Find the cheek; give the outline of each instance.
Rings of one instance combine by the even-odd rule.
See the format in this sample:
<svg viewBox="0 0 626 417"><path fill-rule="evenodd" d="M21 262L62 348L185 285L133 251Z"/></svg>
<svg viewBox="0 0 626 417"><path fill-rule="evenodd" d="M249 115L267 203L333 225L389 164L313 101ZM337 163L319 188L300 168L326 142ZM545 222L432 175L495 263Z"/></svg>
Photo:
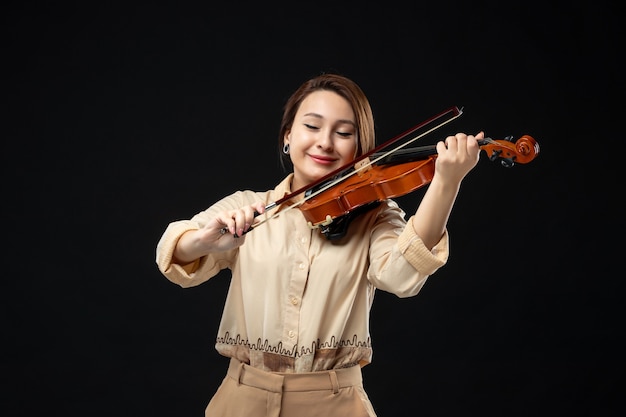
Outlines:
<svg viewBox="0 0 626 417"><path fill-rule="evenodd" d="M301 149L305 148L311 145L314 141L310 133L300 130L294 130L290 135L290 142L291 146L296 148Z"/></svg>
<svg viewBox="0 0 626 417"><path fill-rule="evenodd" d="M350 160L354 159L356 151L357 151L357 146L355 141L344 141L346 142L342 143L338 146L338 150L344 159Z"/></svg>

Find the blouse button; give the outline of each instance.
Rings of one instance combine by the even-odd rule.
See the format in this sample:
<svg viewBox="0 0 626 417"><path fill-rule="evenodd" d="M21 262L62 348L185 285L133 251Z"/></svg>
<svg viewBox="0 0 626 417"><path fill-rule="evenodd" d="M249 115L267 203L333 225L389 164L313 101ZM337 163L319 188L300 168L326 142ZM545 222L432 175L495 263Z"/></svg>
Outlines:
<svg viewBox="0 0 626 417"><path fill-rule="evenodd" d="M290 338L293 338L295 335L296 334L292 331L288 331L290 332L288 334Z"/></svg>
<svg viewBox="0 0 626 417"><path fill-rule="evenodd" d="M298 299L295 297L291 297L291 299L290 300L293 305L297 305L298 303Z"/></svg>

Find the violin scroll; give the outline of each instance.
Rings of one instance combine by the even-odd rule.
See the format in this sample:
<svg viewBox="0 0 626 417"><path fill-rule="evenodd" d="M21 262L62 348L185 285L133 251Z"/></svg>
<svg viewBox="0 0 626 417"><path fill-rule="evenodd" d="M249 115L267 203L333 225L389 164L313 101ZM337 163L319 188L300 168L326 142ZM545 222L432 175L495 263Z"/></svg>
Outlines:
<svg viewBox="0 0 626 417"><path fill-rule="evenodd" d="M489 156L490 161L501 160L501 164L506 167L512 167L516 163L524 164L530 162L538 155L540 150L539 145L534 138L528 135L524 135L515 141L512 136L508 136L501 140L486 139L479 141L480 146Z"/></svg>

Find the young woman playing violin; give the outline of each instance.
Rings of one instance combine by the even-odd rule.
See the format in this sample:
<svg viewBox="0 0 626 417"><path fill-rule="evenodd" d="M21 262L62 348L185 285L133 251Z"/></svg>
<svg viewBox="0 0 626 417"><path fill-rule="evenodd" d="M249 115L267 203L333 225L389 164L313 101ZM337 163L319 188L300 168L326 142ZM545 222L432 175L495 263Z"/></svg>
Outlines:
<svg viewBox="0 0 626 417"><path fill-rule="evenodd" d="M376 416L363 386L361 368L372 360L372 343L369 330L370 310L376 288L405 298L417 295L428 277L446 263L448 256L447 222L462 181L478 162L482 132L475 136L459 133L437 143L434 173L422 200L413 215L408 216L392 199L385 199L352 219L346 234L329 240L306 220L297 204L306 197L306 187L375 148L374 120L368 100L357 84L341 75L322 74L303 83L287 101L279 133L279 146L282 157L294 168L275 189L264 192L238 191L187 220L175 221L168 225L157 245L156 261L159 269L169 280L183 287L193 287L210 279L224 269L231 269L232 276L215 345L218 352L231 360L225 378L206 408L205 416Z"/></svg>

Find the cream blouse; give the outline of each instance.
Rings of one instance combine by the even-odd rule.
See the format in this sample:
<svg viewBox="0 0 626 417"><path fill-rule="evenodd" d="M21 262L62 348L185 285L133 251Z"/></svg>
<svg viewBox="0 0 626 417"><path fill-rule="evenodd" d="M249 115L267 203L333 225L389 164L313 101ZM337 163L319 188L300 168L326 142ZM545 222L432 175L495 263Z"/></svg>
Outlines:
<svg viewBox="0 0 626 417"><path fill-rule="evenodd" d="M288 372L306 372L368 364L373 356L369 328L370 312L376 288L403 297L414 296L419 292L428 277L446 263L449 254L447 230L437 245L429 251L405 220L405 214L394 201L388 200L352 220L345 236L336 240L329 240L317 229L310 228L302 212L298 208L286 209L288 202L259 216L261 220L271 218L245 235L245 243L237 249L208 255L189 265L179 265L171 262L177 239L186 231L200 228L218 212L242 207L261 200L269 204L290 193L291 173L273 190L264 192L238 191L191 218L170 223L158 243L156 253L157 266L166 278L182 287L192 287L207 281L224 269L231 269L232 276L216 341L216 348L219 353L267 371Z"/></svg>

